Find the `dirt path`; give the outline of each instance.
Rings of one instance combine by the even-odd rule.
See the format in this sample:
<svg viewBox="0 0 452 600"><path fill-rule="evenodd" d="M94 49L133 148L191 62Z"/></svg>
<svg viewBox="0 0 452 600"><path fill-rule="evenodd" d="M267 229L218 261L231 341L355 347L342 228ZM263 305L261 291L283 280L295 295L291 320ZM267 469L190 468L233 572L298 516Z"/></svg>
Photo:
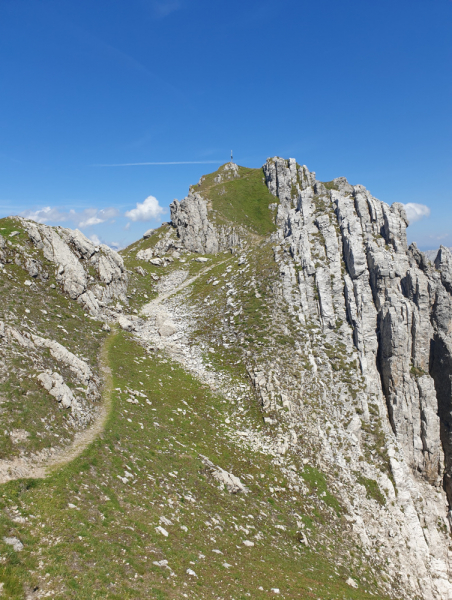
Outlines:
<svg viewBox="0 0 452 600"><path fill-rule="evenodd" d="M47 452L30 458L18 458L10 460L0 460L0 484L16 479L27 478L44 478L55 470L77 458L103 430L111 408L112 377L107 358L109 336L104 342L101 353L100 366L104 382L102 393L102 401L99 407L93 423L86 429L75 434L73 442L67 447L56 451L50 458Z"/></svg>
<svg viewBox="0 0 452 600"><path fill-rule="evenodd" d="M220 261L222 262L215 263L202 270L196 275L189 278L185 280L182 284L175 288L158 296L143 306L140 312L142 316L148 316L153 314L153 308L171 296L179 292L193 283L202 275L208 272L215 267L222 264L227 261Z"/></svg>
<svg viewBox="0 0 452 600"><path fill-rule="evenodd" d="M67 448L57 449L52 456L47 451L29 458L17 458L10 460L0 460L0 484L13 480L24 478L43 478L49 475L57 469L72 461L82 454L85 449L89 446L104 429L111 407L112 377L108 363L107 350L109 337L104 343L101 353L100 366L104 381L102 396L102 401L99 407L93 423L86 429L76 434L71 444ZM141 312L142 316L149 316L153 314L153 309L166 299L189 286L201 276L223 262L213 264L202 270L196 275L187 279L180 285L158 296L143 307Z"/></svg>
<svg viewBox="0 0 452 600"><path fill-rule="evenodd" d="M102 402L99 408L94 422L84 431L77 433L71 445L54 456L45 466L43 475L47 475L52 471L77 458L94 440L103 430L110 412L112 403L111 399L112 387L112 376L111 371L107 364L107 350L105 343L102 350L101 367L103 374L104 383L102 395Z"/></svg>

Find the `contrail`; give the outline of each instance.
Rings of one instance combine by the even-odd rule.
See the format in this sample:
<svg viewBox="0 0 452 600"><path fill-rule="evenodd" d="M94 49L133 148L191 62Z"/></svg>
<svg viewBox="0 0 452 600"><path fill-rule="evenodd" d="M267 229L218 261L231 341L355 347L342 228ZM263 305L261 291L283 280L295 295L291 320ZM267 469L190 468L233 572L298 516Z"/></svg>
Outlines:
<svg viewBox="0 0 452 600"><path fill-rule="evenodd" d="M92 165L98 167L115 167L136 166L159 165L177 165L200 164L222 164L222 161L174 161L170 162L154 162L132 163L110 164L98 164Z"/></svg>

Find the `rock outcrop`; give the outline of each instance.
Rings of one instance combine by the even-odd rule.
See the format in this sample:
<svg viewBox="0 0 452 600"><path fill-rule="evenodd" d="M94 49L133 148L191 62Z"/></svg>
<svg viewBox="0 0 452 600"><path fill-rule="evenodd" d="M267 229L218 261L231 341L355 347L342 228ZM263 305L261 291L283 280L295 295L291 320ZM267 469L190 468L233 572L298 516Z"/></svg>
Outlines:
<svg viewBox="0 0 452 600"><path fill-rule="evenodd" d="M404 516L400 534L410 549L403 566L419 578L411 590L425 598L452 598L452 579L449 574L447 541L442 532L447 513L438 507L444 500L443 487L451 510L452 503L452 254L441 246L434 264L413 244L408 248L406 234L408 222L403 205L397 202L391 206L377 199L362 185L350 185L343 176L327 183L317 182L315 174L294 161L276 157L267 160L263 172L268 190L280 201L268 206L275 214L276 232L271 235L274 257L279 269L280 285L274 288L284 301L294 322L322 333L313 336L335 372L343 372L343 381L334 391L315 379L319 369L326 373L316 347L296 340L295 345L304 357L303 370L309 373L325 409L330 402L333 415L338 400L342 414L358 410L343 431L353 449L357 467L364 458L363 430L372 434L378 445L372 452L380 454L388 470L369 470L390 499L395 499ZM224 249L209 213L207 199L191 190L185 200L171 204L171 219L183 247L192 252L216 253ZM294 392L282 391L281 371L273 361L270 365L258 365L248 370L257 395L267 416L264 420L271 426L277 422L273 415L285 409L292 415L287 422L296 423L293 410L297 403ZM322 428L331 429L331 423L321 425L319 420L319 434L324 454L343 469L349 468L335 445L323 432ZM371 546L370 537L381 538L377 527L366 524L356 510L354 527L366 548ZM281 456L298 440L294 432L281 440ZM241 314L234 303L232 317Z"/></svg>
<svg viewBox="0 0 452 600"><path fill-rule="evenodd" d="M61 228L56 228L22 219L20 221L34 246L43 252L44 258L55 266L56 279L70 298L76 300L93 313L98 313L100 309L100 302L107 303L114 299L125 299L128 278L124 266L122 257L116 252L104 244L96 245L79 231ZM30 276L36 277L40 274L41 268L38 261L28 257L25 264Z"/></svg>
<svg viewBox="0 0 452 600"><path fill-rule="evenodd" d="M441 248L436 262L440 277L413 244L408 250L405 231L408 224L403 205L396 203L390 206L376 199L362 185L352 186L343 178L334 179L328 188L315 180L315 174L297 165L293 159L274 158L267 161L264 170L269 190L280 198L277 219L280 224L278 235L281 243L290 244L290 252L301 268L297 275L300 292L300 311L304 320L316 312L327 330L346 318L353 328L353 341L358 353L362 371L368 382L369 394L383 392L392 428L398 441L404 448L408 462L414 470L436 485L442 483L443 459L438 410L437 387L429 369L433 358L432 348L444 326L435 314L446 301L447 307L445 313L449 314L451 255L447 249ZM448 431L447 418L442 418L442 429Z"/></svg>
<svg viewBox="0 0 452 600"><path fill-rule="evenodd" d="M209 217L209 200L203 194L190 189L188 196L181 201L175 200L170 204L171 224L176 229L179 242L177 247L192 252L212 254L223 251L242 247L243 239L243 233L240 227L233 226L235 224L217 226ZM216 184L239 177L238 167L233 163L227 163L214 180Z"/></svg>
<svg viewBox="0 0 452 600"><path fill-rule="evenodd" d="M248 493L249 491L247 487L241 482L239 478L211 462L207 457L200 455L200 459L214 480L218 482L220 489L225 488L232 494L243 493Z"/></svg>

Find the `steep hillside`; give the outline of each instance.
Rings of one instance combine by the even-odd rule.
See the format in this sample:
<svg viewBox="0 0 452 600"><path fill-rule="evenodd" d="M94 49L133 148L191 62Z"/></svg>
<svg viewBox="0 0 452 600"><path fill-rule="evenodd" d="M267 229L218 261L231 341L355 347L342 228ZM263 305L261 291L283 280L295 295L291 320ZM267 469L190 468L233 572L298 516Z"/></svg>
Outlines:
<svg viewBox="0 0 452 600"><path fill-rule="evenodd" d="M107 303L116 298L125 300L127 281L122 259L107 247L97 247L78 232L60 228L56 229L21 219L0 219L1 306L0 311L0 411L0 481L26 473L44 463L70 443L76 434L87 427L95 418L100 397L102 384L98 363L99 352L109 326L99 321Z"/></svg>
<svg viewBox="0 0 452 600"><path fill-rule="evenodd" d="M16 219L0 220L3 310L0 319L0 350L4 359L1 387L4 430L1 461L0 580L5 598L264 598L270 594L285 598L386 598L451 599L449 503L452 499L450 423L452 255L443 247L433 263L405 240L406 219L402 205L389 206L341 177L325 184L297 161L272 158L259 170L228 163L190 188L188 196L171 204L171 220L119 254L92 244L82 234ZM77 435L91 431L92 442L77 445Z"/></svg>

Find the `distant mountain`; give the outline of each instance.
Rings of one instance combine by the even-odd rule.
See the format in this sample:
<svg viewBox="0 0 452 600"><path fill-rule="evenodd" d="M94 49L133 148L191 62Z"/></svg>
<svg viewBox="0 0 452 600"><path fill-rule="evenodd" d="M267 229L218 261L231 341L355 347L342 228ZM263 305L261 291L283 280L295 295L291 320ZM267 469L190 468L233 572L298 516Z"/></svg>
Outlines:
<svg viewBox="0 0 452 600"><path fill-rule="evenodd" d="M430 250L424 251L424 253L430 261L434 262L439 250L440 249L435 249L437 250ZM452 251L452 247L448 247L448 251Z"/></svg>

